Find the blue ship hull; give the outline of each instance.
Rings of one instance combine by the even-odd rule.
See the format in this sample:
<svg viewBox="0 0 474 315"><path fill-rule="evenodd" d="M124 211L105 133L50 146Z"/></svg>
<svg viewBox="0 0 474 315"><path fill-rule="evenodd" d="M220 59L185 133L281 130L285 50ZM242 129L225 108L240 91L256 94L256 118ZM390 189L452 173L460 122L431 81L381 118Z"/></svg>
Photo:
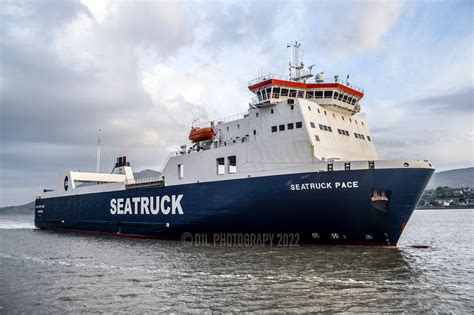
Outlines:
<svg viewBox="0 0 474 315"><path fill-rule="evenodd" d="M419 168L400 169L376 169L292 174L150 188L134 188L118 191L42 199L36 199L35 224L38 228L56 230L67 230L135 236L178 239L185 233L211 235L215 233L296 233L300 242L327 244L357 244L395 246L434 170ZM111 200L119 198L152 197L164 195L183 195L181 199L182 214L111 214ZM382 191L388 196L389 202L371 200L374 191Z"/></svg>

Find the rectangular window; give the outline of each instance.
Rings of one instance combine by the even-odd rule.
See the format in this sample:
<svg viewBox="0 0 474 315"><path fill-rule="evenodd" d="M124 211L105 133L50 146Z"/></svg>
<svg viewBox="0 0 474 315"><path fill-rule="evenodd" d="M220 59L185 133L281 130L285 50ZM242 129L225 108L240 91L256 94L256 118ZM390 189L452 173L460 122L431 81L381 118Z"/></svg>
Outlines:
<svg viewBox="0 0 474 315"><path fill-rule="evenodd" d="M342 132L339 128L338 130L338 133L341 134L342 134Z"/></svg>
<svg viewBox="0 0 474 315"><path fill-rule="evenodd" d="M224 166L225 161L223 157L221 158L217 158L216 161L216 169L217 175L223 175L225 172L225 164Z"/></svg>
<svg viewBox="0 0 474 315"><path fill-rule="evenodd" d="M294 99L288 99L287 102L289 104L294 104Z"/></svg>
<svg viewBox="0 0 474 315"><path fill-rule="evenodd" d="M302 128L302 122L296 122L295 126L296 124L296 128Z"/></svg>
<svg viewBox="0 0 474 315"><path fill-rule="evenodd" d="M181 179L184 177L184 168L183 164L179 164L178 167L178 178Z"/></svg>
<svg viewBox="0 0 474 315"><path fill-rule="evenodd" d="M294 129L294 124L292 123L288 123L287 126L288 131L289 130Z"/></svg>
<svg viewBox="0 0 474 315"><path fill-rule="evenodd" d="M323 125L323 129L326 131L328 131L328 127L325 125Z"/></svg>
<svg viewBox="0 0 474 315"><path fill-rule="evenodd" d="M323 91L315 91L315 98L319 98L317 99L323 98Z"/></svg>
<svg viewBox="0 0 474 315"><path fill-rule="evenodd" d="M314 122L310 122L310 126L313 128L315 128L315 126Z"/></svg>
<svg viewBox="0 0 474 315"><path fill-rule="evenodd" d="M324 130L323 125L321 124L319 124L319 128L322 130Z"/></svg>
<svg viewBox="0 0 474 315"><path fill-rule="evenodd" d="M324 98L332 98L333 91L324 91Z"/></svg>
<svg viewBox="0 0 474 315"><path fill-rule="evenodd" d="M298 98L303 98L304 96L304 91L298 91Z"/></svg>
<svg viewBox="0 0 474 315"><path fill-rule="evenodd" d="M277 132L277 126L272 126L271 129L272 132Z"/></svg>
<svg viewBox="0 0 474 315"><path fill-rule="evenodd" d="M285 129L285 125L283 124L281 125L279 125L279 131L284 131Z"/></svg>
<svg viewBox="0 0 474 315"><path fill-rule="evenodd" d="M371 140L370 136L367 136L368 141L372 141Z"/></svg>
<svg viewBox="0 0 474 315"><path fill-rule="evenodd" d="M228 172L229 174L233 174L236 173L236 156L229 156L228 159Z"/></svg>
<svg viewBox="0 0 474 315"><path fill-rule="evenodd" d="M290 90L289 95L289 97L296 97L296 90Z"/></svg>
<svg viewBox="0 0 474 315"><path fill-rule="evenodd" d="M319 136L317 135L315 135L315 140L319 142L320 140Z"/></svg>
<svg viewBox="0 0 474 315"><path fill-rule="evenodd" d="M288 89L281 89L281 94L279 95L284 96L288 96Z"/></svg>

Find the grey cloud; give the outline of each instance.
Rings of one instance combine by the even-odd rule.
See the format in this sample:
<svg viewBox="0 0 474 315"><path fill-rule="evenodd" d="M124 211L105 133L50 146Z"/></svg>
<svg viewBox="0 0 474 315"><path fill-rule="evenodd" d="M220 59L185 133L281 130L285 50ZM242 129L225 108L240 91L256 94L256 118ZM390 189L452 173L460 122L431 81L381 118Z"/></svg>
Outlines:
<svg viewBox="0 0 474 315"><path fill-rule="evenodd" d="M437 95L430 96L423 98L414 100L408 104L418 104L422 106L427 110L431 111L433 110L437 112L446 113L453 113L457 114L462 113L472 113L474 106L474 87L470 86L459 90L448 93Z"/></svg>

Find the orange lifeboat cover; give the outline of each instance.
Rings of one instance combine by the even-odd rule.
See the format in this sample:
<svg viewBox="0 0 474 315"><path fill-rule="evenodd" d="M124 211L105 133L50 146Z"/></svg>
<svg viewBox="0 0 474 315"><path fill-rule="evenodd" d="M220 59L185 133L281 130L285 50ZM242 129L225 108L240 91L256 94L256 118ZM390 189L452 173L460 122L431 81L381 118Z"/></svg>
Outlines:
<svg viewBox="0 0 474 315"><path fill-rule="evenodd" d="M189 140L193 141L191 142L196 142L208 140L212 139L214 136L214 129L210 127L203 128L197 127L195 127L191 129L189 136Z"/></svg>

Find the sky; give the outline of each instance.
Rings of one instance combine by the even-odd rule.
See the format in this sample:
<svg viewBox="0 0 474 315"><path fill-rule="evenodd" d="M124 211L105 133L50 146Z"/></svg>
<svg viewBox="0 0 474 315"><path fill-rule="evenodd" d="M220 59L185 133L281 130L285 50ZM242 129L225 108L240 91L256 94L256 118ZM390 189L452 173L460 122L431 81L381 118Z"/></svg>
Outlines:
<svg viewBox="0 0 474 315"><path fill-rule="evenodd" d="M265 73L287 74L291 51L286 46L292 39L302 43L304 61L308 65L315 64L314 72L325 71L327 77L338 74L366 91L360 106L367 117L380 159L428 159L440 170L474 166L474 154L473 1L133 1L102 1L94 0L72 1L14 1L0 0L0 206L17 205L29 202L44 188L52 188L61 170L95 170L97 137L100 128L102 147L102 171L111 170L117 156L126 155L136 171L149 168L160 170L169 152L186 143L191 122L197 118L204 121L246 112L252 94L247 89L247 82Z"/></svg>

